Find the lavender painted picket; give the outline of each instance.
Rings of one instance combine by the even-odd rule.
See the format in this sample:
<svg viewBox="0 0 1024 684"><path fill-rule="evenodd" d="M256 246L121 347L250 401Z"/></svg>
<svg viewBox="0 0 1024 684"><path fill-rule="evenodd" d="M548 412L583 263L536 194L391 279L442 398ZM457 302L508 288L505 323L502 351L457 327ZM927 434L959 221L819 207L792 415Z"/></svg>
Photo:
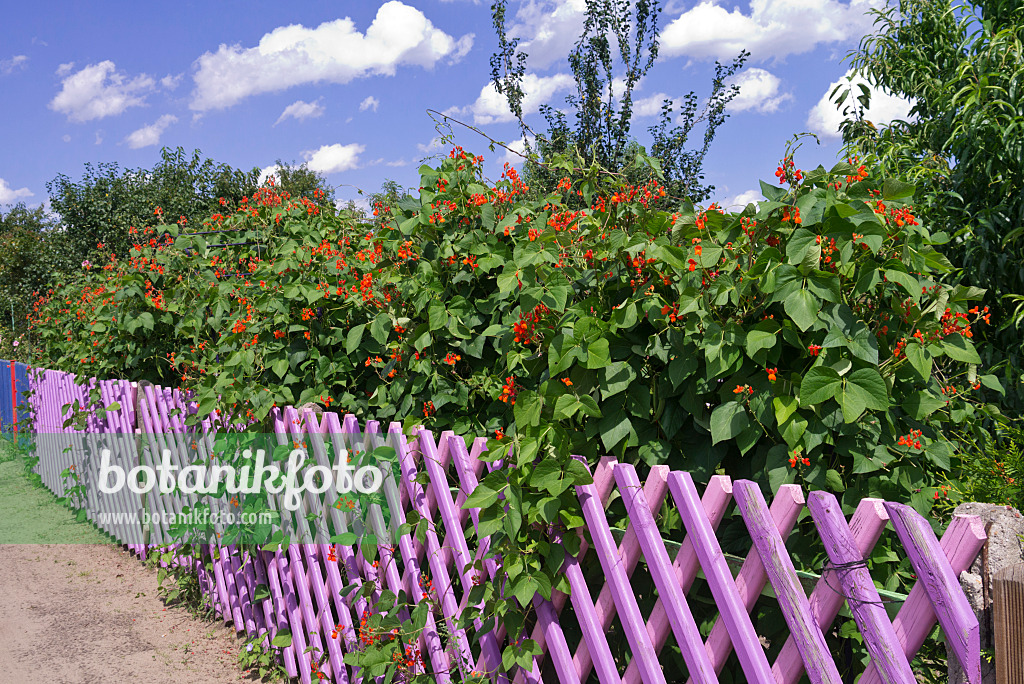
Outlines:
<svg viewBox="0 0 1024 684"><path fill-rule="evenodd" d="M899 648L896 637L866 566L861 564L863 559L857 552L855 541L842 514L840 505L833 495L823 492L814 492L809 496L808 507L819 530L831 563L836 568L838 581L849 601L849 606L859 629L865 638L865 644L885 683L914 684L916 679L906 659Z"/></svg>
<svg viewBox="0 0 1024 684"><path fill-rule="evenodd" d="M821 628L812 618L809 603L802 589L790 556L786 551L784 541L771 519L761 491L754 482L741 481L735 484L734 492L740 513L751 535L756 550L766 574L776 593L785 619L806 667L808 676L814 684L823 684L840 681L840 676L834 662L830 656Z"/></svg>
<svg viewBox="0 0 1024 684"><path fill-rule="evenodd" d="M404 592L413 604L429 601L428 621L415 643L414 673L431 672L435 682L461 681L472 671L490 673L495 682L663 682L681 679L664 668L669 647L678 648L692 682L715 682L733 652L747 682L794 684L806 672L812 682L839 682L838 670L826 643L845 597L873 658L861 682L913 682L909 663L937 621L972 683L981 667L977 624L955 577L974 560L986 536L977 518L957 517L938 541L927 522L906 505L863 499L848 522L834 496L818 491L807 496L795 485L783 485L769 505L756 483L714 475L700 497L689 474L655 465L643 483L633 466L603 457L593 469L594 483L576 488L589 533L578 556L564 559L570 595L556 591L532 597L536 618L528 634L507 634L500 628L473 638L456 623L474 585L499 577L499 559L488 556L489 539L478 540L479 511L463 505L484 473L501 465L482 461L488 441L418 428L406 434L400 425L287 407L272 413L278 444L304 444L310 464L329 468L340 451L367 452L385 444L395 450L398 472L385 474L382 489L386 503L342 511L331 505L339 492L305 493L295 516L275 502L295 543L282 550L253 550L220 544L203 545L200 558L177 558L171 563L192 563L213 609L240 633L269 645L274 638L289 632L292 644L280 649L285 670L302 681L362 682L368 678L344 658L362 643L361 623L383 591ZM55 494L67 492L65 470L73 464L87 486L87 518L140 557L175 541L165 519L198 502L194 493L144 498L126 489L115 495L99 495L99 451L127 470L137 465L156 465L165 454L179 468L214 454L215 421L205 416L199 426L187 427L184 417L198 408L173 388L91 380L107 406L116 401L121 408L86 420L84 429L64 425L70 404L88 405L88 389L71 374L31 368L31 407L40 459L36 471ZM888 523L892 526L920 578L891 622L864 564ZM794 567L785 541L807 509L832 565L808 596ZM771 663L751 616L756 601L775 596L791 633ZM753 544L737 573L723 553L715 531L733 505ZM527 668L513 667L507 676L496 674L506 644L523 636L533 637L542 650ZM695 590L711 594L720 613L704 639L690 609ZM331 543L330 537L351 531L372 533L377 538L378 562L367 560L362 543ZM667 502L679 514L686 532L664 540L655 522ZM629 514L625 529L611 529L605 510L617 493ZM412 513L429 522L423 539L394 533ZM635 583L654 583L653 610L642 610ZM376 585L370 597L345 594L345 587L364 580ZM613 622L629 648L609 643ZM154 519L147 530L137 520L143 509ZM707 583L694 584L701 571Z"/></svg>
<svg viewBox="0 0 1024 684"><path fill-rule="evenodd" d="M888 517L879 499L867 498L860 502L850 521L851 532L857 543L857 553L863 558L868 557L881 535ZM812 617L818 626L832 624L843 603L843 595L835 590L834 571L826 571L815 587L809 599L809 604ZM804 673L804 665L796 642L791 635L784 644L773 666L773 673L779 684L795 684Z"/></svg>
<svg viewBox="0 0 1024 684"><path fill-rule="evenodd" d="M981 684L980 661L972 656L980 650L980 629L978 620L965 595L960 590L958 575L953 570L948 558L943 554L931 528L914 510L903 504L887 502L885 506L898 536L905 548L918 577L918 583L924 586L953 653L960 662L970 684Z"/></svg>
<svg viewBox="0 0 1024 684"><path fill-rule="evenodd" d="M783 486L777 491L771 507L772 521L782 540L788 537L804 504L804 498L801 489L797 485L788 484ZM757 599L768 580L768 575L760 559L759 553L748 555L735 579L738 593L748 614L751 612ZM731 640L725 623L719 620L714 626L705 643L716 672L720 673L732 648Z"/></svg>

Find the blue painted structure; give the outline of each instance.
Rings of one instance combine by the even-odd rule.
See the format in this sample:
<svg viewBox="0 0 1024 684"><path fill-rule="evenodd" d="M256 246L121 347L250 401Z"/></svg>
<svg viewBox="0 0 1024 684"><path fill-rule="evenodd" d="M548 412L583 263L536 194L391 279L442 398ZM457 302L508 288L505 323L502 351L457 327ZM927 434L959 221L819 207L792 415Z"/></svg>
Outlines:
<svg viewBox="0 0 1024 684"><path fill-rule="evenodd" d="M0 433L8 435L12 434L14 430L16 413L25 416L28 412L28 403L24 393L29 389L28 368L25 363L13 363L14 382L12 387L12 362L7 360L0 360Z"/></svg>
<svg viewBox="0 0 1024 684"><path fill-rule="evenodd" d="M11 386L11 362L6 360L0 360L0 433L7 434L13 432L13 406Z"/></svg>

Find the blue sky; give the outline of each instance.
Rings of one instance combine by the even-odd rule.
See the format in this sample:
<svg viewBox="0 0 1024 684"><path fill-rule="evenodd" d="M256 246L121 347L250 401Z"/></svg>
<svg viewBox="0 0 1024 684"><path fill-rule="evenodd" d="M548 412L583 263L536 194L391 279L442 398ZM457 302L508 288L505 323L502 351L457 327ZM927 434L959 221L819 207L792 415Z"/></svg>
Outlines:
<svg viewBox="0 0 1024 684"><path fill-rule="evenodd" d="M304 162L323 174L342 200L359 199L357 189L374 192L386 178L415 188L420 161L440 151L428 108L452 114L509 144L520 140L519 129L489 84L489 59L496 45L487 2L404 0L385 2L268 2L223 0L214 3L60 2L36 1L11 7L0 27L0 96L5 104L0 131L0 205L23 201L31 207L47 200L46 183L60 173L80 179L86 162L114 162L129 168L154 166L161 146L199 148L206 157L244 169L270 167L274 161ZM884 0L672 0L660 18L661 56L633 96L639 116L632 128L642 143L664 96L678 98L693 89L703 98L709 94L715 59L729 61L743 48L753 53L737 80L742 89L705 163L706 181L718 187L713 198L730 206L759 198L758 179L770 180L787 139L801 130L817 132L823 144L806 143L796 158L799 167L830 166L839 154L838 114L826 98L830 90L849 71L842 59L872 27L866 11ZM581 29L585 1L509 0L510 32L520 37L527 55L527 124L544 129L537 105L562 106L572 84L565 59ZM504 152L488 153L486 139L456 126L457 143L488 158L484 169L493 180L500 175ZM910 104L880 93L867 117L879 124L906 116Z"/></svg>

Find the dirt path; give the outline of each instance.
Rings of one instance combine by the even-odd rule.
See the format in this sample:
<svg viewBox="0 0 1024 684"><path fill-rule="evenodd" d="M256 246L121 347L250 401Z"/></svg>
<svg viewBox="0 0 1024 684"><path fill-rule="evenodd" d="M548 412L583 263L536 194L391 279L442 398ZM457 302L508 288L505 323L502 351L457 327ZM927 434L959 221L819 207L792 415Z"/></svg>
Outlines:
<svg viewBox="0 0 1024 684"><path fill-rule="evenodd" d="M39 544L13 543L2 535L0 539L0 681L15 684L55 683L94 684L139 680L152 684L214 684L254 681L239 670L236 659L241 642L223 622L204 622L193 619L183 608L166 608L158 598L156 572L112 544L80 543ZM6 527L27 510L60 524L48 530L48 538L59 528L61 538L98 542L100 535L89 526L76 522L48 493L31 487L22 472L20 462L0 462L0 521L0 527Z"/></svg>

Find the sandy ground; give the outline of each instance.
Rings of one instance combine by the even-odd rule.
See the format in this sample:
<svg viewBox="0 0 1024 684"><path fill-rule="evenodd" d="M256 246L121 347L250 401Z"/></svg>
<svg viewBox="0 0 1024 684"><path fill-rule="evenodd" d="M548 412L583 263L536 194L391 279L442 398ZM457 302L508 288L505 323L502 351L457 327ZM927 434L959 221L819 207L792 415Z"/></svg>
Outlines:
<svg viewBox="0 0 1024 684"><path fill-rule="evenodd" d="M253 682L239 668L236 660L240 641L225 623L196 621L182 608L166 608L157 596L156 572L113 545L46 545L0 544L0 681L16 684L49 683L89 684L141 680L151 684Z"/></svg>
<svg viewBox="0 0 1024 684"><path fill-rule="evenodd" d="M89 524L80 522L47 491L28 482L20 457L15 456L7 443L0 439L0 684L104 684L140 680L152 684L213 684L255 681L241 671L236 659L242 642L222 621L209 622L193 619L184 608L166 607L157 595L157 574Z"/></svg>

